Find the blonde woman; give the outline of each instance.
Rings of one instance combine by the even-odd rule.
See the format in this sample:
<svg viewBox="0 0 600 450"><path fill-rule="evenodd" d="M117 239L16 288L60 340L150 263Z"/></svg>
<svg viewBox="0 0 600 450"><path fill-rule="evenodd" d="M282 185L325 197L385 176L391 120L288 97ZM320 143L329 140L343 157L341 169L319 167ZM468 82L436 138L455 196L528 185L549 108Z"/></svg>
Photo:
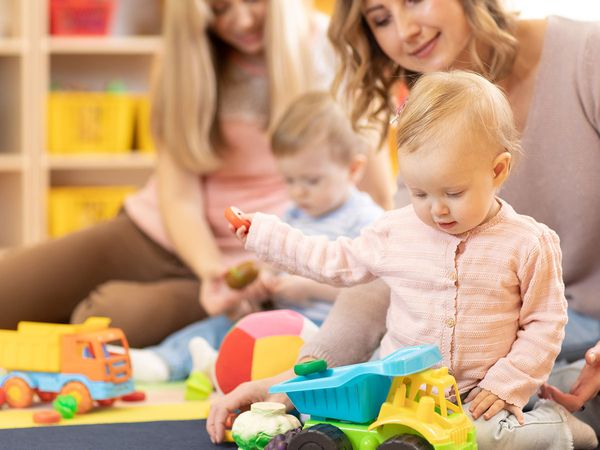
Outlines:
<svg viewBox="0 0 600 450"><path fill-rule="evenodd" d="M600 281L600 241L597 236L600 213L596 207L600 202L600 157L600 25L553 17L542 20L519 20L504 8L501 0L337 0L328 34L342 62L336 84L352 108L352 119L356 124L367 120L379 127L382 136L396 107L389 94L390 86L399 79L410 86L423 73L452 69L467 69L480 73L503 88L511 105L518 130L522 137L523 156L502 191L502 196L521 213L530 215L558 232L563 252L563 274L570 308L562 357L578 358L600 338L600 303L597 298ZM343 291L319 333L303 350L303 358L325 358L331 366L355 363L369 358L385 333L389 291L381 281ZM223 400L224 409L235 409L249 400L266 397L267 381L260 386L244 385ZM600 432L600 403L597 398L587 403L585 410L575 413ZM563 374L555 382L567 392L577 376ZM408 202L406 190L400 187L397 203L400 207ZM214 435L219 440L223 428L219 427Z"/></svg>
<svg viewBox="0 0 600 450"><path fill-rule="evenodd" d="M157 171L146 187L126 201L124 213L112 221L30 249L21 250L0 260L0 328L14 327L19 320L68 321L78 322L93 314L111 317L114 325L123 328L133 346L141 347L156 343L174 331L209 314L240 313L252 307L244 303L245 293L232 292L224 285L223 274L228 267L246 258L222 221L223 209L231 204L278 213L286 207L285 183L278 173L269 146L268 130L292 99L311 88L327 86L332 78L332 56L325 37L326 21L307 7L305 0L167 0L164 6L164 48L157 65L153 94L152 130L158 149ZM389 206L391 195L381 158L372 157L366 180L370 191L378 201Z"/></svg>

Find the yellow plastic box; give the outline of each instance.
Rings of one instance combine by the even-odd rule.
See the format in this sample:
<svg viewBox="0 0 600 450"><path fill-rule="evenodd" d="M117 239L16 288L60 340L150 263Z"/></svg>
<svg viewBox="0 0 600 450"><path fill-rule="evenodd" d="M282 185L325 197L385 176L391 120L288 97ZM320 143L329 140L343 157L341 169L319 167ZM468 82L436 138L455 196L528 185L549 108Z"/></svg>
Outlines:
<svg viewBox="0 0 600 450"><path fill-rule="evenodd" d="M144 153L150 153L155 151L155 150L150 131L150 102L148 96L139 96L137 102L137 111L136 132L137 150Z"/></svg>
<svg viewBox="0 0 600 450"><path fill-rule="evenodd" d="M49 193L48 208L49 215L48 222L49 228L48 232L51 237L58 237L111 218L118 213L126 196L137 189L132 186L116 186L106 187L101 186L97 187L64 187L52 188Z"/></svg>
<svg viewBox="0 0 600 450"><path fill-rule="evenodd" d="M48 98L48 149L50 154L96 153L123 153L131 151L136 107L136 97L130 94L124 93L94 92L50 92Z"/></svg>

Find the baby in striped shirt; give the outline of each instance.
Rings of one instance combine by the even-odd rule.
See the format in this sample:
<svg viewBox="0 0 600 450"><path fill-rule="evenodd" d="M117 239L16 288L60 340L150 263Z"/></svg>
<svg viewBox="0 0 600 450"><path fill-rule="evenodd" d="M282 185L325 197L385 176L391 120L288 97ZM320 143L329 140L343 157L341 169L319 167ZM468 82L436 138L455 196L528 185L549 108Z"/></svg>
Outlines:
<svg viewBox="0 0 600 450"><path fill-rule="evenodd" d="M322 237L308 237L273 216L258 213L245 216L252 225L236 229L236 235L262 259L286 271L338 286L349 286L381 278L391 289L386 332L381 344L382 357L401 347L429 343L439 346L445 366L456 378L467 411L472 415L477 431L479 448L538 449L596 448L597 442L593 429L552 401L539 401L531 412L523 413L522 408L548 377L560 348L567 319L559 240L555 232L530 217L517 214L510 205L497 196L521 147L510 106L502 91L482 77L465 71L424 74L414 85L397 122L399 172L412 198L409 206L389 212L354 239L340 238L332 242Z"/></svg>

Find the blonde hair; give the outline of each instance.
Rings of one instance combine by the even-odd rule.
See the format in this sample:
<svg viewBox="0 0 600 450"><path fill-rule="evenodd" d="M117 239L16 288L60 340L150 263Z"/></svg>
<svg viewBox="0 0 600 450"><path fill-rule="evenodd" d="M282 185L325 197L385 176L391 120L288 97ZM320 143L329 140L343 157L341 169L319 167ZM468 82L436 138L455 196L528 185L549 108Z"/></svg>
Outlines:
<svg viewBox="0 0 600 450"><path fill-rule="evenodd" d="M378 45L362 14L362 1L348 0L336 0L329 30L329 37L340 59L340 68L334 81L333 88L336 93L343 90L347 101L351 106L351 119L355 129L363 118L380 129L382 141L388 133L390 111L394 108L390 100L390 87L399 80L411 86L420 74L409 71L398 65L385 54ZM516 15L505 10L500 0L462 0L464 11L473 34L469 47L473 62L476 70L491 81L497 81L503 77L511 70L517 51L517 41L515 37ZM486 65L477 49L481 43L492 50Z"/></svg>
<svg viewBox="0 0 600 450"><path fill-rule="evenodd" d="M164 12L163 50L157 61L153 78L152 91L151 131L156 144L160 151L169 151L180 165L199 174L209 172L219 167L220 158L215 149L215 143L218 136L217 126L218 82L219 71L216 55L216 41L208 32L213 15L207 0L165 0ZM273 124L293 98L309 89L312 81L312 60L310 52L310 9L308 0L270 0L265 25L265 47L269 81L270 110L269 127Z"/></svg>
<svg viewBox="0 0 600 450"><path fill-rule="evenodd" d="M520 145L519 134L516 128L511 107L506 97L498 87L478 74L463 71L429 73L420 77L413 87L409 98L399 116L396 133L398 150L401 154L415 152L426 146L427 143L448 135L448 133L459 134L464 130L486 136L496 146L491 146L489 150L509 151L514 157L520 153Z"/></svg>
<svg viewBox="0 0 600 450"><path fill-rule="evenodd" d="M294 155L311 145L319 145L324 143L323 147L328 151L331 159L344 165L351 163L357 154L367 155L368 150L366 141L357 134L353 129L345 111L333 98L329 92L315 91L304 94L291 104L275 127L271 140L272 151L276 157L282 157Z"/></svg>

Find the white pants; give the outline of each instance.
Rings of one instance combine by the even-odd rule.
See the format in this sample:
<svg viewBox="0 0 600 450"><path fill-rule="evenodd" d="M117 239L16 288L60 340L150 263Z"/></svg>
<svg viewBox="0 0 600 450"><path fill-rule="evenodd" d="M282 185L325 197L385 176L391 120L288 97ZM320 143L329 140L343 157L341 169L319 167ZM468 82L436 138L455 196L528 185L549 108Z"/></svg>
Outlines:
<svg viewBox="0 0 600 450"><path fill-rule="evenodd" d="M572 436L566 424L564 413L553 402L539 401L534 409L525 413L525 425L520 425L514 416L504 409L489 420L485 420L482 415L476 421L472 419L476 429L478 450L568 450L573 449ZM470 403L463 406L466 413L470 416L469 409Z"/></svg>

